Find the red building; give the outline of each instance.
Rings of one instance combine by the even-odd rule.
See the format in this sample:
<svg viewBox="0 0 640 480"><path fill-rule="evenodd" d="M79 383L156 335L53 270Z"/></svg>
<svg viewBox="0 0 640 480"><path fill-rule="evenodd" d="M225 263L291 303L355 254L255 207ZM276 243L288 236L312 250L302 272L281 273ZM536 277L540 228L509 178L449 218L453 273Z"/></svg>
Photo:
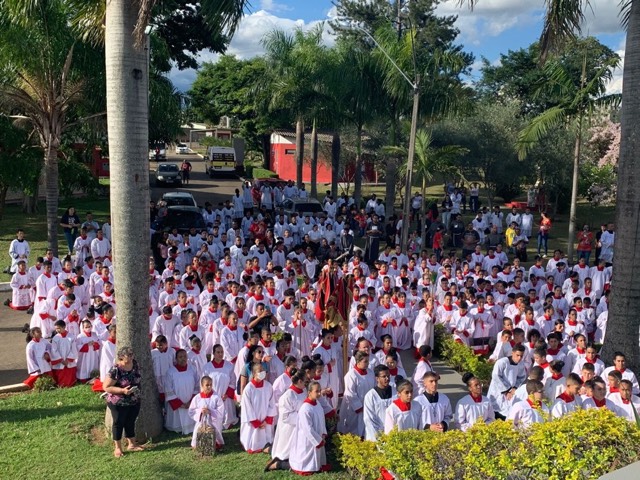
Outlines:
<svg viewBox="0 0 640 480"><path fill-rule="evenodd" d="M296 180L296 163L295 159L296 147L296 137L295 132L278 130L271 134L271 147L270 170L278 174L280 178L287 180ZM318 157L317 182L329 184L332 180L332 172L330 155L332 139L332 135L318 134ZM308 132L305 137L303 172L303 182L309 182L311 178L310 138L311 136ZM338 172L340 182L353 182L354 165L349 163ZM375 171L371 162L365 159L364 163L363 182L372 182L376 181Z"/></svg>

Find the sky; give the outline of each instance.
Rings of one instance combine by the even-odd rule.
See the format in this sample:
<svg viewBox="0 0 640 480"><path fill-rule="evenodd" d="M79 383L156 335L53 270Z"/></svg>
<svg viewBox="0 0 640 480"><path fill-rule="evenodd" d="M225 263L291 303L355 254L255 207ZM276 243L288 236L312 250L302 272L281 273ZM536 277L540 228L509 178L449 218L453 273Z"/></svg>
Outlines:
<svg viewBox="0 0 640 480"><path fill-rule="evenodd" d="M459 7L457 0L448 0L438 5L437 12L443 15L457 15L456 27L461 31L456 42L465 46L465 50L475 54L472 76L478 75L482 56L495 65L499 62L500 54L526 47L539 38L541 30L544 0L479 0L473 11L465 7ZM299 27L306 30L335 17L335 8L330 0L252 0L251 5L231 42L227 52L240 58L250 58L264 53L260 41L263 35L275 28L291 31ZM594 36L617 53L624 59L625 36L619 21L618 0L591 0L592 9L588 11L582 33ZM196 76L195 70L180 71L173 69L169 76L180 91L188 91ZM619 93L622 87L622 72L620 67L608 87L608 91ZM198 62L217 61L218 55L206 52L201 52ZM324 23L324 40L329 46L334 42L329 26Z"/></svg>

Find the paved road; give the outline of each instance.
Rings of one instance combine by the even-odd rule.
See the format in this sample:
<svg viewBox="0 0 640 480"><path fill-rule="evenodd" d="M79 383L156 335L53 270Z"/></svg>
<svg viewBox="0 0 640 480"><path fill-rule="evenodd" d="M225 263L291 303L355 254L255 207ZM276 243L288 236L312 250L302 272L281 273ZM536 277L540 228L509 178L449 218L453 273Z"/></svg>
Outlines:
<svg viewBox="0 0 640 480"><path fill-rule="evenodd" d="M23 312L16 312L2 305L6 299L10 297L10 293L0 293L0 386L18 383L26 378L25 341L25 334L21 333L22 326L30 321L30 316ZM184 157L191 162L193 167L190 184L179 188L171 187L156 187L152 177L151 199L160 199L164 192L176 190L191 192L199 205L204 205L205 201L209 201L215 205L220 202L231 198L236 188L240 187L241 183L238 178L217 178L211 179L205 174L203 161L196 155L181 155L169 154L166 161L180 163ZM441 375L441 391L449 396L453 404L466 393L461 388L462 384L460 375L443 364L436 362L434 366ZM410 376L416 364L411 351L402 352L403 362ZM155 169L155 162L151 162L151 169Z"/></svg>

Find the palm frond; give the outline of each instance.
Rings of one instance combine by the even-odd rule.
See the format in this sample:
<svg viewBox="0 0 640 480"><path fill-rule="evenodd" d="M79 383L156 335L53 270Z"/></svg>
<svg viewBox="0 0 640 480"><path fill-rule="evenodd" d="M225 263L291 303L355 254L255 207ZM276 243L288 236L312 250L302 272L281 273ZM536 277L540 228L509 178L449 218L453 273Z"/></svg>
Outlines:
<svg viewBox="0 0 640 480"><path fill-rule="evenodd" d="M620 12L619 14L620 18L621 24L626 31L628 27L630 17L632 4L632 0L620 0L619 4Z"/></svg>
<svg viewBox="0 0 640 480"><path fill-rule="evenodd" d="M575 36L581 32L581 26L585 19L585 9L590 7L590 0L545 0L546 10L543 28L540 40L540 62L544 64L549 54L557 51L564 40L577 37Z"/></svg>
<svg viewBox="0 0 640 480"><path fill-rule="evenodd" d="M518 155L521 160L525 158L532 147L552 129L561 124L564 120L567 112L563 106L554 106L536 117L519 133L517 143Z"/></svg>

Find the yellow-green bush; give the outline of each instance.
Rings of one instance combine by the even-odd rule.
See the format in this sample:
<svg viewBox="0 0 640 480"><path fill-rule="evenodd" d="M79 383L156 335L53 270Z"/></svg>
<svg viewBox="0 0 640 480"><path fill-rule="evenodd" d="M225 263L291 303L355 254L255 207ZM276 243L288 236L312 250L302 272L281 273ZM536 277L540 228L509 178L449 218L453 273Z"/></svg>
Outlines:
<svg viewBox="0 0 640 480"><path fill-rule="evenodd" d="M604 410L593 409L579 412L551 422L535 425L527 430L515 430L510 422L497 421L487 425L479 424L464 432L453 430L440 434L428 431L395 431L380 437L377 443L363 441L352 435L339 436L338 455L341 462L353 476L363 479L378 479L381 465L393 472L400 478L408 480L503 480L520 478L531 480L582 480L595 479L607 472L640 460L640 431L635 425Z"/></svg>
<svg viewBox="0 0 640 480"><path fill-rule="evenodd" d="M469 372L474 374L478 379L484 383L488 383L491 379L493 364L487 362L484 357L476 355L469 347L454 340L453 336L444 329L440 324L435 327L435 335L436 353L449 365L453 368L461 372Z"/></svg>

